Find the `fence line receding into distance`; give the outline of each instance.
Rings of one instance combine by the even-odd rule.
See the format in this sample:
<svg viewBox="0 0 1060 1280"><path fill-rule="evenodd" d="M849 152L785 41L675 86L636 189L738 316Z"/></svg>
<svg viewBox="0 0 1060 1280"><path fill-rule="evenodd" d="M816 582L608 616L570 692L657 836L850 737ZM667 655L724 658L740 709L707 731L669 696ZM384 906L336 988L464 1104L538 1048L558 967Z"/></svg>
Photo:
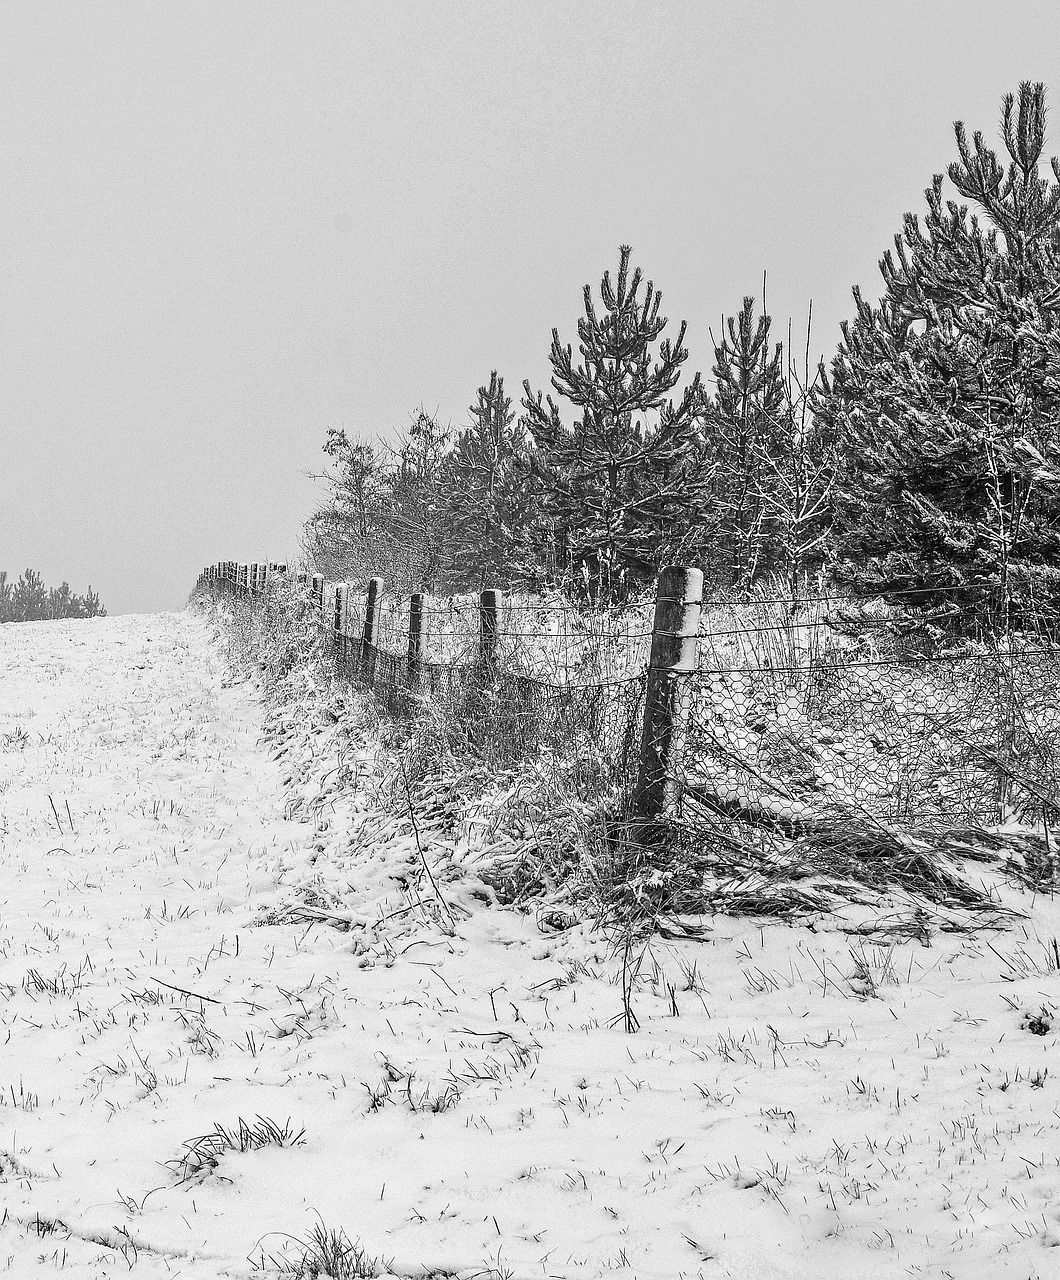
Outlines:
<svg viewBox="0 0 1060 1280"><path fill-rule="evenodd" d="M742 604L703 599L703 576L697 569L670 567L660 573L654 601L600 611L563 600L489 591L459 597L391 597L378 577L362 588L288 571L283 564L221 562L202 571L199 589L252 601L266 599L280 580L306 593L328 635L339 669L353 682L371 691L388 715L407 717L445 700L485 758L502 762L535 756L562 759L634 821L672 820L724 840L735 831L795 841L821 823L936 831L1017 820L1051 829L1060 819L1060 646L1035 642L925 646L907 611L838 595L797 602L765 599Z"/></svg>

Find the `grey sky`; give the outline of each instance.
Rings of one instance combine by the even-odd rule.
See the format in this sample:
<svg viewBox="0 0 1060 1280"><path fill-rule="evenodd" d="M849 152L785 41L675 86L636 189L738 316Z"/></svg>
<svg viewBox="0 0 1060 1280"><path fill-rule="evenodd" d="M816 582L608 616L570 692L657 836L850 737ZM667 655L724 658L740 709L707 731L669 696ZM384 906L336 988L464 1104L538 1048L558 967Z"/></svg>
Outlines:
<svg viewBox="0 0 1060 1280"><path fill-rule="evenodd" d="M1022 79L1043 79L1059 109L1060 9L1052 3L857 2L766 3L536 0L525 3L143 2L8 0L0 17L0 567L99 589L110 612L180 608L202 562L295 556L299 529L318 495L301 473L318 467L328 425L368 437L405 425L420 402L460 426L477 389L497 367L515 400L524 377L546 388L551 326L573 340L582 286L616 265L620 242L661 290L671 332L688 319L689 372L711 367L709 331L767 276L778 332L814 298L814 352L831 354L856 281L878 294L876 264L908 209L922 210L924 186L954 157L951 123L957 116L995 140L1000 98Z"/></svg>

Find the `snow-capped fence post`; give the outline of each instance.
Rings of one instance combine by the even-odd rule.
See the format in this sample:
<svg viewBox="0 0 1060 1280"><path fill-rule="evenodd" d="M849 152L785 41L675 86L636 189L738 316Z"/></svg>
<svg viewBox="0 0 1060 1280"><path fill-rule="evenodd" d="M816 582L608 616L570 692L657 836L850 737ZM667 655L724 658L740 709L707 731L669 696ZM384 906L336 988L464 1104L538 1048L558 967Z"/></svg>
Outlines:
<svg viewBox="0 0 1060 1280"><path fill-rule="evenodd" d="M377 639L383 584L383 578L375 577L368 581L366 607L362 633L361 658L361 678L367 683L373 683L375 666L374 651Z"/></svg>
<svg viewBox="0 0 1060 1280"><path fill-rule="evenodd" d="M684 735L681 720L681 687L683 678L696 670L698 661L698 637L702 605L703 573L695 568L670 566L662 569L658 579L646 689L639 766L634 798L635 812L642 818L653 819L665 812L673 791L672 783Z"/></svg>
<svg viewBox="0 0 1060 1280"><path fill-rule="evenodd" d="M414 693L418 693L425 656L426 641L425 626L425 593L417 592L410 596L408 638L408 687Z"/></svg>
<svg viewBox="0 0 1060 1280"><path fill-rule="evenodd" d="M314 574L311 579L312 591L312 595L316 606L322 613L324 608L324 602L325 580L324 576L319 574Z"/></svg>
<svg viewBox="0 0 1060 1280"><path fill-rule="evenodd" d="M500 613L503 600L503 592L493 589L487 589L480 592L480 616L479 661L484 680L490 680L496 671Z"/></svg>

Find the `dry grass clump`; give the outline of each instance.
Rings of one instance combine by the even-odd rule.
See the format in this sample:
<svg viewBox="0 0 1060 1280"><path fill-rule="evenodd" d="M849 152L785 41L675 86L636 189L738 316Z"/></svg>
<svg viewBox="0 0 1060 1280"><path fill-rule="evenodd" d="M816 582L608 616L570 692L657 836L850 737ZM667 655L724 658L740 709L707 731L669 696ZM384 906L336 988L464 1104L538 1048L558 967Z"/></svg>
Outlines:
<svg viewBox="0 0 1060 1280"><path fill-rule="evenodd" d="M358 1242L350 1240L342 1228L328 1228L321 1222L312 1228L305 1239L291 1237L298 1251L293 1258L284 1257L267 1259L267 1265L297 1280L360 1280L379 1276L383 1270L379 1259L369 1257ZM263 1256L263 1270L266 1262Z"/></svg>
<svg viewBox="0 0 1060 1280"><path fill-rule="evenodd" d="M226 1153L242 1153L261 1149L268 1146L291 1147L303 1144L305 1129L294 1131L290 1119L281 1124L274 1120L258 1115L253 1124L240 1117L234 1128L228 1128L216 1122L212 1131L184 1142L183 1155L167 1163L177 1174L181 1183L203 1178L216 1170Z"/></svg>

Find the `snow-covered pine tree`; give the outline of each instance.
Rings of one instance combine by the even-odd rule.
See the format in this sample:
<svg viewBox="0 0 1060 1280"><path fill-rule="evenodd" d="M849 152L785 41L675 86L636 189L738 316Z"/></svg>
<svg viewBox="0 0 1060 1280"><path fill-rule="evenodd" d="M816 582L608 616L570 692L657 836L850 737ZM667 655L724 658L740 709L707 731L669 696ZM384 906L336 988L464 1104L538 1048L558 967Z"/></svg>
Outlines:
<svg viewBox="0 0 1060 1280"><path fill-rule="evenodd" d="M810 381L809 347L812 317L812 303L807 318L806 341L801 374L794 359L789 326L782 399L778 409L771 411L769 428L756 438L758 495L763 506L763 524L767 531L765 545L771 570L783 579L794 610L807 591L807 581L811 573L820 570L829 533L836 464L834 442L810 408L816 385Z"/></svg>
<svg viewBox="0 0 1060 1280"><path fill-rule="evenodd" d="M564 346L554 328L550 355L553 389L582 411L572 428L566 428L551 394L544 403L524 381L524 419L536 444L535 471L540 503L540 530L549 544L553 573L566 573L568 583L596 600L617 601L651 579L659 565L684 553L699 516L709 477L699 463L694 413L702 392L698 373L676 406L669 398L688 355L683 321L675 343L659 338L668 320L658 314L662 296L650 281L642 298L640 268L629 274L630 246L622 246L616 282L605 270L601 286L602 313L597 313L589 284L584 287L584 317L577 322L581 363L575 366L571 345ZM660 342L654 364L652 347Z"/></svg>
<svg viewBox="0 0 1060 1280"><path fill-rule="evenodd" d="M503 378L492 370L489 385L478 388L476 402L469 408L470 425L459 433L441 472L441 487L449 518L448 578L456 589L509 586L528 577L528 531L531 519L530 459L526 432L504 393Z"/></svg>
<svg viewBox="0 0 1060 1280"><path fill-rule="evenodd" d="M836 502L835 573L860 592L922 592L923 603L941 586L955 622L991 628L1028 625L1032 618L1060 615L1060 166L1052 159L1053 182L1038 172L1045 141L1044 86L1026 82L1002 101L1001 133L1009 161L1003 162L976 132L970 144L962 122L954 124L959 159L947 169L953 185L977 210L943 199L943 176L936 175L928 192L924 225L911 213L880 265L886 287L879 306L873 307L855 290L856 318L843 326L843 340L814 408L840 440L844 464Z"/></svg>
<svg viewBox="0 0 1060 1280"><path fill-rule="evenodd" d="M777 531L770 526L770 507L763 493L765 466L772 455L784 401L784 370L781 344L770 346L770 315L754 316L755 298L745 295L740 315L722 320L721 340L714 346L715 395L704 400L700 420L705 456L713 461L712 505L717 524L714 544L708 557L719 582L745 590L760 574L773 570L778 556Z"/></svg>
<svg viewBox="0 0 1060 1280"><path fill-rule="evenodd" d="M6 571L0 571L0 623L8 622L101 617L107 615L99 596L90 586L84 596L75 594L66 581L58 588L46 588L40 574L28 568L14 584L10 583Z"/></svg>

